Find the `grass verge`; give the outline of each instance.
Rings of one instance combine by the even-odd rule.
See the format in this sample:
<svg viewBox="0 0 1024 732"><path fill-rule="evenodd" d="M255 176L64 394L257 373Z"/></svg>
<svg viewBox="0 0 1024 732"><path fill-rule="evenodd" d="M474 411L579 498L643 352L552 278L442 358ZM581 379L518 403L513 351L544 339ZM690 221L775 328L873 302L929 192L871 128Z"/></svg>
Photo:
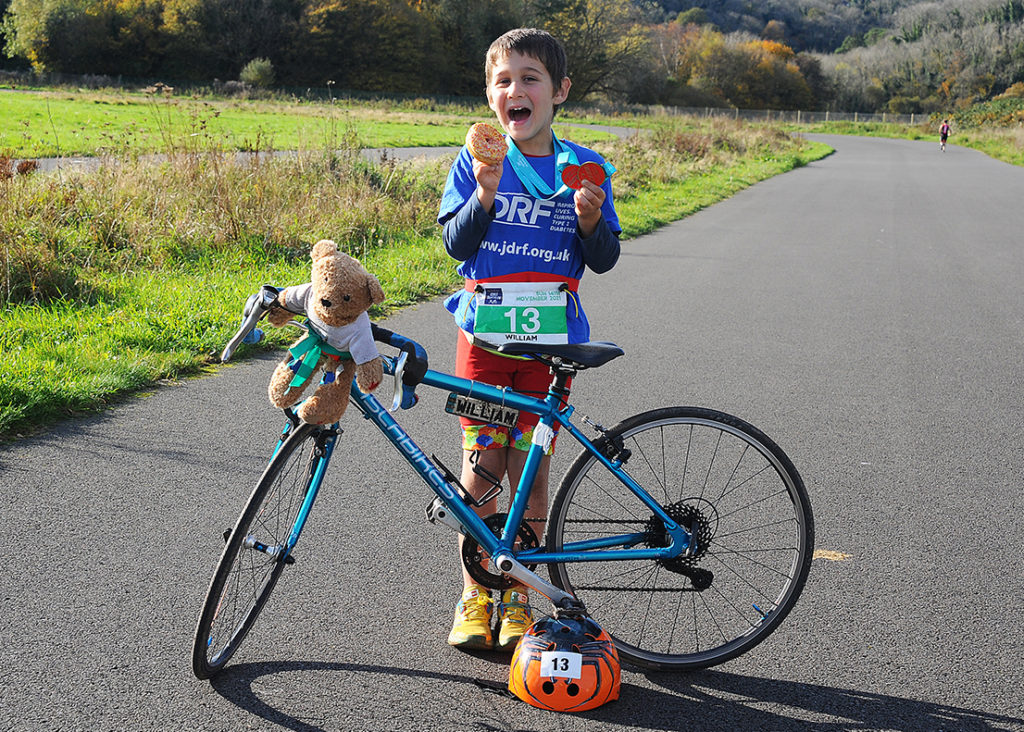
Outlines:
<svg viewBox="0 0 1024 732"><path fill-rule="evenodd" d="M449 159L370 165L358 155L359 140L349 140L350 147L244 164L215 150L201 154L174 154L158 165L128 154L98 173L61 176L19 176L0 181L0 247L0 295L5 303L0 328L0 435L9 439L73 414L100 409L118 396L160 380L208 369L236 326L243 300L262 283L293 284L308 280L310 244L326 235L363 261L383 282L389 310L457 287L454 263L444 254L434 217ZM613 183L625 238L634 237L714 203L755 182L825 156L831 148L797 139L772 126L677 118L657 124L650 135L594 145L620 170ZM256 348L281 348L294 334L271 329L268 340Z"/></svg>

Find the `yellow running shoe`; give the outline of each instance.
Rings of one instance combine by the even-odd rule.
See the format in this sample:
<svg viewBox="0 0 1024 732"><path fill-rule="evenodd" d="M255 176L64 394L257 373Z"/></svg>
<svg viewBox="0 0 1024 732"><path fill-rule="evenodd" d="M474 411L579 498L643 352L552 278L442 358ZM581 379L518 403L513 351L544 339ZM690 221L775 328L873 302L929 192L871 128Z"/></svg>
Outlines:
<svg viewBox="0 0 1024 732"><path fill-rule="evenodd" d="M504 650L513 648L527 629L532 623L532 614L527 593L520 587L504 591L499 606L500 627L497 648Z"/></svg>
<svg viewBox="0 0 1024 732"><path fill-rule="evenodd" d="M448 639L448 644L459 648L489 650L493 647L491 624L491 618L493 606L488 589L480 585L474 584L465 589L456 607L453 626Z"/></svg>

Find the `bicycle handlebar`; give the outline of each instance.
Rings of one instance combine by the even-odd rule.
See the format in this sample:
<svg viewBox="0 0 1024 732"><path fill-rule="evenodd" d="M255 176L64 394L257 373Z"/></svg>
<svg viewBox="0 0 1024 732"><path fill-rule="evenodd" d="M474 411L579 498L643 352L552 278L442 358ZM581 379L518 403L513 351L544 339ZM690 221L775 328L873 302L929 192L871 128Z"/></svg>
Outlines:
<svg viewBox="0 0 1024 732"><path fill-rule="evenodd" d="M399 358L385 358L385 371L395 376L396 384L395 397L392 410L412 408L418 399L414 389L422 380L428 369L428 358L425 349L413 340L375 324L370 324L374 340L394 347L402 353ZM265 317L277 299L281 289L265 284L258 292L249 296L243 309L242 321L236 333L228 342L221 355L221 361L226 362L231 358L238 345L245 341L254 330L259 321ZM291 321L297 326L304 327L302 323Z"/></svg>

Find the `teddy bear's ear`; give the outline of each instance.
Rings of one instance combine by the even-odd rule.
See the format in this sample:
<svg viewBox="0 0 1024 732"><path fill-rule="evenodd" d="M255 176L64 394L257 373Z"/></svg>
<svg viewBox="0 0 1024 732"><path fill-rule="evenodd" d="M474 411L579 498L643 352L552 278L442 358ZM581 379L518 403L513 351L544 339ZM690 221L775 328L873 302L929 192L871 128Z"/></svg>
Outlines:
<svg viewBox="0 0 1024 732"><path fill-rule="evenodd" d="M385 294L377 278L373 274L367 273L367 287L373 303L378 304L384 302L385 298Z"/></svg>
<svg viewBox="0 0 1024 732"><path fill-rule="evenodd" d="M314 246L311 253L311 259L316 260L338 252L337 244L332 240L324 239L317 242Z"/></svg>

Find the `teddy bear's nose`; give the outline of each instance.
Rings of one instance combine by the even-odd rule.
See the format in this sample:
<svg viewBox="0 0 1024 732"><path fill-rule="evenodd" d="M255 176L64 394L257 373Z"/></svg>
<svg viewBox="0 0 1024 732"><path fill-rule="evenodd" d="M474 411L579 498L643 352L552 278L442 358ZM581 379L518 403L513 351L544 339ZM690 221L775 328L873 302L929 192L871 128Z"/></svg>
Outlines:
<svg viewBox="0 0 1024 732"><path fill-rule="evenodd" d="M321 303L323 307L328 308L332 307L332 303L330 300L326 299L321 299Z"/></svg>

